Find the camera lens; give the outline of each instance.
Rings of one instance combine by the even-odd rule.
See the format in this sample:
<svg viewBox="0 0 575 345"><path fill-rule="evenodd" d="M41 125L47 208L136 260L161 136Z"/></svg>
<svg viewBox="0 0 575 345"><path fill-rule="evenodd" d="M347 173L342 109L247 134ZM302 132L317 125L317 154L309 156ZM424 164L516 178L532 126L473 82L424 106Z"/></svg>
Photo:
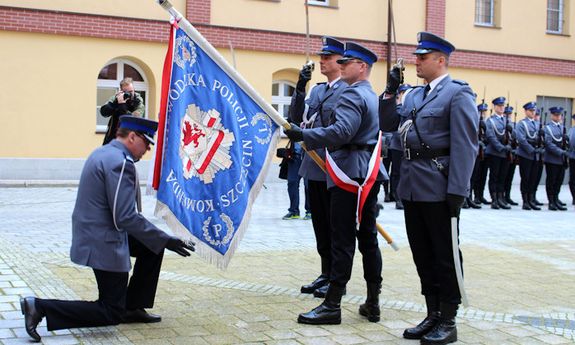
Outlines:
<svg viewBox="0 0 575 345"><path fill-rule="evenodd" d="M133 95L129 92L124 92L123 97L124 100L127 100L131 98L132 96Z"/></svg>

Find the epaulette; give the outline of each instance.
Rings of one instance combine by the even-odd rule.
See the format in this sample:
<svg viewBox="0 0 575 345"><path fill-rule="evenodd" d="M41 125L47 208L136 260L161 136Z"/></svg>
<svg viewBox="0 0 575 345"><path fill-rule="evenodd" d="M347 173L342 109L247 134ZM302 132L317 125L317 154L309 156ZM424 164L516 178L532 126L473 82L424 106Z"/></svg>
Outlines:
<svg viewBox="0 0 575 345"><path fill-rule="evenodd" d="M468 85L468 83L462 80L456 79L452 79L453 82L458 84L461 85Z"/></svg>
<svg viewBox="0 0 575 345"><path fill-rule="evenodd" d="M326 82L318 82L320 83L316 83L316 85L324 85L328 83Z"/></svg>
<svg viewBox="0 0 575 345"><path fill-rule="evenodd" d="M125 159L130 162L135 164L135 163L132 157L129 155L125 153L124 152Z"/></svg>

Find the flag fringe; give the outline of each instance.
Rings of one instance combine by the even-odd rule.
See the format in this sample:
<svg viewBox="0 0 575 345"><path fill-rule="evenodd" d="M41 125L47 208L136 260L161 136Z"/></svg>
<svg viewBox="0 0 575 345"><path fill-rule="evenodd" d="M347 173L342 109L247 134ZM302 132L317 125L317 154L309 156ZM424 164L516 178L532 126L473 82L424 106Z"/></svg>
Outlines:
<svg viewBox="0 0 575 345"><path fill-rule="evenodd" d="M163 219L176 236L186 241L192 240L195 244L196 254L210 264L214 265L220 269L225 270L241 241L248 227L251 217L251 213L252 207L264 183L269 171L269 166L272 161L279 139L279 127L272 136L272 139L268 149L265 162L256 181L254 183L249 194L248 201L244 216L240 225L236 231L231 243L225 255L223 255L193 235L180 222L167 205L157 200L155 211L155 216Z"/></svg>

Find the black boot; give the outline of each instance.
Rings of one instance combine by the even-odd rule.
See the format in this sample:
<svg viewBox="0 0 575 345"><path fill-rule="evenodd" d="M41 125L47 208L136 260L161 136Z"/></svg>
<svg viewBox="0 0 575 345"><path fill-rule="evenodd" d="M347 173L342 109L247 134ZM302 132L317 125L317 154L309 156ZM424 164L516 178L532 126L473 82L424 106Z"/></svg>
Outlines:
<svg viewBox="0 0 575 345"><path fill-rule="evenodd" d="M403 337L407 339L420 339L426 334L434 328L439 321L440 317L440 310L439 312L440 305L438 296L425 296L427 308L427 317L420 323L415 327L406 329L403 334Z"/></svg>
<svg viewBox="0 0 575 345"><path fill-rule="evenodd" d="M492 193L491 196L492 201L491 204L491 208L494 209L500 209L499 204L497 200L497 195L496 193Z"/></svg>
<svg viewBox="0 0 575 345"><path fill-rule="evenodd" d="M474 209L481 209L482 207L480 203L473 202L475 201L470 197L468 197L467 200L468 206Z"/></svg>
<svg viewBox="0 0 575 345"><path fill-rule="evenodd" d="M504 193L496 193L497 201L498 204L501 209L505 209L506 210L511 209L511 206L508 205L505 200Z"/></svg>
<svg viewBox="0 0 575 345"><path fill-rule="evenodd" d="M330 285L329 283L317 289L313 292L314 297L321 298L325 298ZM346 288L343 288L343 292L342 295L346 295Z"/></svg>
<svg viewBox="0 0 575 345"><path fill-rule="evenodd" d="M390 193L387 193L386 191L384 198L384 202L386 203L391 202L391 200Z"/></svg>
<svg viewBox="0 0 575 345"><path fill-rule="evenodd" d="M404 208L403 204L401 200L397 194L396 192L394 196L396 204L395 207L396 209L403 210Z"/></svg>
<svg viewBox="0 0 575 345"><path fill-rule="evenodd" d="M470 207L468 203L468 201L466 197L463 202L462 207L464 209L469 209Z"/></svg>
<svg viewBox="0 0 575 345"><path fill-rule="evenodd" d="M341 324L341 308L340 306L343 293L344 287L339 287L331 284L327 292L324 302L309 312L300 314L298 317L298 323L318 325L325 324Z"/></svg>
<svg viewBox="0 0 575 345"><path fill-rule="evenodd" d="M522 209L525 210L532 210L531 204L529 203L528 194L526 193L522 193L522 202L523 200Z"/></svg>
<svg viewBox="0 0 575 345"><path fill-rule="evenodd" d="M552 195L548 195L548 209L552 211L557 211L558 209L554 199L554 196Z"/></svg>
<svg viewBox="0 0 575 345"><path fill-rule="evenodd" d="M36 306L36 297L26 297L24 298L20 298L21 311L24 316L25 326L26 331L31 338L32 338L34 342L40 342L41 338L36 329L38 325L42 320L44 316L42 312L40 312Z"/></svg>
<svg viewBox="0 0 575 345"><path fill-rule="evenodd" d="M381 291L381 285L378 283L367 283L367 298L365 303L360 305L359 310L359 314L363 316L367 317L368 321L373 322L380 322L380 316L379 295Z"/></svg>
<svg viewBox="0 0 575 345"><path fill-rule="evenodd" d="M541 208L533 202L534 197L533 199L533 194L528 193L527 196L527 200L532 210L541 210Z"/></svg>
<svg viewBox="0 0 575 345"><path fill-rule="evenodd" d="M430 344L449 344L457 341L457 331L455 317L457 312L458 304L453 304L441 303L440 311L441 315L439 321L431 331L424 335L421 339L421 344L427 345Z"/></svg>
<svg viewBox="0 0 575 345"><path fill-rule="evenodd" d="M319 288L328 284L329 282L329 276L326 274L322 274L311 283L306 285L301 286L301 293L311 294L312 293Z"/></svg>
<svg viewBox="0 0 575 345"><path fill-rule="evenodd" d="M479 191L477 192L476 193L476 200L477 198L479 200L478 204L482 204L489 205L493 202L484 198L483 191Z"/></svg>
<svg viewBox="0 0 575 345"><path fill-rule="evenodd" d="M536 205L537 206L542 206L545 204L541 202L536 199L536 193L535 191L532 195L532 203Z"/></svg>
<svg viewBox="0 0 575 345"><path fill-rule="evenodd" d="M475 190L477 191L474 191L474 196L475 196L473 200L474 202L474 203L478 204L482 204L482 203L479 191Z"/></svg>
<svg viewBox="0 0 575 345"><path fill-rule="evenodd" d="M512 206L516 206L519 204L510 198L510 193L505 192L507 193L505 193L505 197L504 199L506 203Z"/></svg>
<svg viewBox="0 0 575 345"><path fill-rule="evenodd" d="M559 194L555 194L554 201L555 199L555 204L558 210L562 211L566 211L568 209L565 206L567 205L563 203L559 200L558 195Z"/></svg>

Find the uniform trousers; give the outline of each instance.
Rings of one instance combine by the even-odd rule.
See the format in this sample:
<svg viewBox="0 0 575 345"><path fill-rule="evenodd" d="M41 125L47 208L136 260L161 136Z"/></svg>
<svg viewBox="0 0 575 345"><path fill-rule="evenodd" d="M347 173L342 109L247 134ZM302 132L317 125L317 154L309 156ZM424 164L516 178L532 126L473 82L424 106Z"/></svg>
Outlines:
<svg viewBox="0 0 575 345"><path fill-rule="evenodd" d="M546 175L546 191L548 195L556 196L559 194L562 182L563 182L565 173L565 167L561 164L545 163L547 177Z"/></svg>
<svg viewBox="0 0 575 345"><path fill-rule="evenodd" d="M390 191L394 197L396 192L400 177L401 163L402 161L403 151L393 149L389 149L389 154L391 155L391 159L392 163L391 163L390 186Z"/></svg>
<svg viewBox="0 0 575 345"><path fill-rule="evenodd" d="M489 165L489 190L491 194L496 193L501 193L505 192L504 187L505 178L509 167L509 161L504 156L504 158L492 155L485 155Z"/></svg>
<svg viewBox="0 0 575 345"><path fill-rule="evenodd" d="M517 165L514 160L514 162L510 162L508 168L504 181L504 191L507 196L509 196L511 191L513 179L515 174L515 172Z"/></svg>
<svg viewBox="0 0 575 345"><path fill-rule="evenodd" d="M521 179L520 186L521 193L535 193L538 182L537 178L538 174L539 161L534 159L530 159L522 157L519 157L519 167Z"/></svg>
<svg viewBox="0 0 575 345"><path fill-rule="evenodd" d="M390 149L388 147L387 154L384 158L382 155L381 162L388 173L390 170L391 162L392 162ZM382 183L383 185L385 194L389 193L390 189L390 181L388 180Z"/></svg>
<svg viewBox="0 0 575 345"><path fill-rule="evenodd" d="M327 188L327 183L324 181L320 181L308 180L308 193L312 219L312 223L316 239L316 247L321 259L321 271L322 275L329 277L331 270L331 264L332 260L331 255L331 244L332 240L331 235L332 230L330 220L330 192Z"/></svg>
<svg viewBox="0 0 575 345"><path fill-rule="evenodd" d="M536 166L537 175L536 180L537 181L534 188L534 195L536 194L539 184L541 180L544 166L544 163L541 161L539 161Z"/></svg>
<svg viewBox="0 0 575 345"><path fill-rule="evenodd" d="M414 261L421 282L421 293L426 296L439 296L442 303L461 304L461 299L455 271L451 235L451 222L447 203L443 201L437 202L420 202L403 200L407 234Z"/></svg>
<svg viewBox="0 0 575 345"><path fill-rule="evenodd" d="M475 195L483 195L485 188L489 168L487 159L485 157L482 161L478 156L472 177L472 184ZM477 174L475 173L475 169L477 169Z"/></svg>
<svg viewBox="0 0 575 345"><path fill-rule="evenodd" d="M122 322L122 317L126 310L130 310L153 307L163 256L163 251L159 254L155 254L133 237L129 236L129 245L130 255L136 258L132 276L128 282L129 272L115 272L93 269L98 287L98 299L94 301L68 301L49 299L36 299L36 307L38 311L46 316L48 331L53 330L86 327L94 327L112 325L116 325Z"/></svg>
<svg viewBox="0 0 575 345"><path fill-rule="evenodd" d="M569 185L571 194L572 196L574 202L575 200L575 159L569 159Z"/></svg>
<svg viewBox="0 0 575 345"><path fill-rule="evenodd" d="M382 260L378 244L376 225L377 197L382 182L376 181L370 191L363 207L361 224L356 231L356 216L357 194L346 191L338 187L330 187L331 199L331 222L333 230L332 235L332 269L329 283L339 287L345 287L351 276L355 246L357 237L358 247L363 259L364 278L368 284L381 284Z"/></svg>

